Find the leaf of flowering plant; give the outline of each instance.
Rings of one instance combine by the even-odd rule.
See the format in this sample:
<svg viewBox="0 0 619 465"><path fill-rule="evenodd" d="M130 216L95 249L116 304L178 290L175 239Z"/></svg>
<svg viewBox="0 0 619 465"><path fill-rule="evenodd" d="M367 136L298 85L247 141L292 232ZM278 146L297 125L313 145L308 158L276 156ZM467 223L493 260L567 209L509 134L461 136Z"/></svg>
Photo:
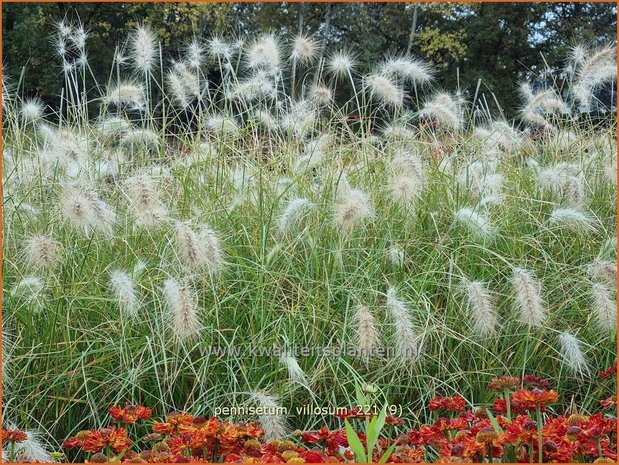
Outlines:
<svg viewBox="0 0 619 465"><path fill-rule="evenodd" d="M390 445L385 452L381 457L378 462L379 463L386 463L394 449L396 448L395 444Z"/></svg>
<svg viewBox="0 0 619 465"><path fill-rule="evenodd" d="M491 409L487 409L487 413L488 417L489 418L492 425L497 432L503 433L503 430L494 416L490 410Z"/></svg>
<svg viewBox="0 0 619 465"><path fill-rule="evenodd" d="M366 455L362 444L358 436L347 419L345 419L345 424L347 439L350 447L355 455L356 461L360 463L368 463Z"/></svg>
<svg viewBox="0 0 619 465"><path fill-rule="evenodd" d="M356 396L358 405L362 409L363 413L367 413L364 409L366 404L368 403L366 397L361 390L360 386L356 384L355 387Z"/></svg>
<svg viewBox="0 0 619 465"><path fill-rule="evenodd" d="M368 455L371 457L374 447L378 439L380 432L384 426L386 418L386 406L384 406L379 415L375 417L369 422L367 434L367 443Z"/></svg>

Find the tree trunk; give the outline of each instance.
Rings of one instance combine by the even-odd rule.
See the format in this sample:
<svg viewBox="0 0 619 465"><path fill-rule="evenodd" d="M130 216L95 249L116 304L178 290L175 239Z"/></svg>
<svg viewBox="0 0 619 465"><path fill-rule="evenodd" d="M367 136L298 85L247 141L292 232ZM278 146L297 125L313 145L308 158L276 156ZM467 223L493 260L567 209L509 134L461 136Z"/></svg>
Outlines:
<svg viewBox="0 0 619 465"><path fill-rule="evenodd" d="M409 55L411 51L414 37L416 31L418 12L418 4L415 4L413 15L411 30L409 37L409 40L406 54Z"/></svg>
<svg viewBox="0 0 619 465"><path fill-rule="evenodd" d="M299 2L298 15L298 24L299 34L303 34L305 16L306 8L306 4L305 2L301 2L300 4Z"/></svg>
<svg viewBox="0 0 619 465"><path fill-rule="evenodd" d="M321 47L320 56L321 61L325 53L330 27L330 22L332 14L332 3L327 3L327 5L325 13L324 24L323 39Z"/></svg>

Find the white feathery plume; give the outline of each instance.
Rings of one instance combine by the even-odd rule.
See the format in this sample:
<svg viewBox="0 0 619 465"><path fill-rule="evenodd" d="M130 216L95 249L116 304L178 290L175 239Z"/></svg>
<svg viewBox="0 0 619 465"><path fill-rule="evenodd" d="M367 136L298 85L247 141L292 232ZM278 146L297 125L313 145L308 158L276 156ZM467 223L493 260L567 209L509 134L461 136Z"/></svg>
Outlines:
<svg viewBox="0 0 619 465"><path fill-rule="evenodd" d="M300 100L293 103L289 111L280 118L280 124L281 128L288 132L291 132L301 139L305 137L314 129L317 118L316 105L308 100Z"/></svg>
<svg viewBox="0 0 619 465"><path fill-rule="evenodd" d="M375 317L368 308L368 307L362 304L359 304L355 306L353 317L353 323L355 327L355 332L356 348L360 357L365 361L366 365L369 363L369 359L372 355L379 342L379 334Z"/></svg>
<svg viewBox="0 0 619 465"><path fill-rule="evenodd" d="M210 56L216 59L222 59L227 60L231 58L232 54L232 45L225 41L220 36L215 36L208 40L208 52Z"/></svg>
<svg viewBox="0 0 619 465"><path fill-rule="evenodd" d="M275 131L279 128L279 124L275 117L268 111L264 110L256 110L251 117L255 123L259 124L265 128L270 131Z"/></svg>
<svg viewBox="0 0 619 465"><path fill-rule="evenodd" d="M528 82L521 85L520 91L526 102L525 106L522 108L521 113L523 120L532 124L547 128L553 128L552 124L545 118L548 114L568 112L568 107L560 98L553 89L544 90L534 94Z"/></svg>
<svg viewBox="0 0 619 465"><path fill-rule="evenodd" d="M317 83L312 85L311 85L308 91L309 99L314 103L318 105L328 105L332 103L333 99L333 93L331 89L326 86L322 84Z"/></svg>
<svg viewBox="0 0 619 465"><path fill-rule="evenodd" d="M29 98L24 101L21 105L20 109L20 113L23 123L33 123L37 121L43 117L45 107L43 103L37 98Z"/></svg>
<svg viewBox="0 0 619 465"><path fill-rule="evenodd" d="M387 299L386 306L394 325L396 346L399 357L403 359L409 359L416 360L420 357L421 351L419 337L415 331L413 322L408 309L405 303L398 299L396 291L392 286L387 290Z"/></svg>
<svg viewBox="0 0 619 465"><path fill-rule="evenodd" d="M30 266L37 269L48 269L53 267L58 262L61 245L56 241L50 237L45 235L36 235L28 238L25 243L25 257L28 264Z"/></svg>
<svg viewBox="0 0 619 465"><path fill-rule="evenodd" d="M120 140L122 145L130 148L135 151L145 150L156 151L160 148L161 140L159 134L153 130L140 128L133 128L130 130L125 132Z"/></svg>
<svg viewBox="0 0 619 465"><path fill-rule="evenodd" d="M48 450L48 445L44 444L38 432L29 430L25 431L27 436L26 440L15 444L15 455L18 459L19 462L30 462L51 463L55 461Z"/></svg>
<svg viewBox="0 0 619 465"><path fill-rule="evenodd" d="M487 217L482 214L477 212L470 208L466 207L457 211L454 215L454 222L464 225L473 235L481 239L490 239L495 236L497 232L496 228Z"/></svg>
<svg viewBox="0 0 619 465"><path fill-rule="evenodd" d="M83 24L79 24L74 26L72 31L69 36L70 40L81 50L83 50L86 44L89 34L84 28Z"/></svg>
<svg viewBox="0 0 619 465"><path fill-rule="evenodd" d="M190 287L186 286L180 286L176 280L169 278L164 283L164 293L168 311L171 330L176 337L181 340L185 340L197 336L203 328L199 316L195 296Z"/></svg>
<svg viewBox="0 0 619 465"><path fill-rule="evenodd" d="M422 160L419 155L410 150L404 149L400 149L395 152L391 162L391 166L394 171L398 173L402 173L417 178L422 184L425 178L425 171Z"/></svg>
<svg viewBox="0 0 619 465"><path fill-rule="evenodd" d="M225 265L225 256L219 239L215 231L209 225L203 224L200 229L198 235L205 260L205 267L208 273L212 275L217 275L221 273Z"/></svg>
<svg viewBox="0 0 619 465"><path fill-rule="evenodd" d="M415 141L417 136L416 137L416 132L402 124L395 123L387 125L384 129L382 133L383 137L387 142L391 142L395 145L404 145ZM370 136L366 136L366 141ZM368 142L372 142L370 138Z"/></svg>
<svg viewBox="0 0 619 465"><path fill-rule="evenodd" d="M181 108L184 109L188 107L190 103L190 99L187 93L186 88L182 79L175 71L170 70L167 75L167 83L169 87L173 102Z"/></svg>
<svg viewBox="0 0 619 465"><path fill-rule="evenodd" d="M98 120L95 125L95 129L99 132L105 137L109 138L113 138L121 136L125 132L131 130L132 126L131 122L126 119L127 118L116 116L108 116Z"/></svg>
<svg viewBox="0 0 619 465"><path fill-rule="evenodd" d="M463 278L462 283L463 290L466 294L469 311L469 314L474 332L483 337L495 335L498 319L493 297L485 284L479 281L473 281Z"/></svg>
<svg viewBox="0 0 619 465"><path fill-rule="evenodd" d="M143 25L136 28L133 32L130 42L130 57L135 68L145 74L149 74L157 61L158 49L155 36L147 26Z"/></svg>
<svg viewBox="0 0 619 465"><path fill-rule="evenodd" d="M180 62L176 62L174 66L175 71L181 80L183 85L186 90L187 99L192 100L195 98L200 98L203 94L203 90L197 73L189 68L186 63ZM203 80L203 85L205 88L208 84L208 80Z"/></svg>
<svg viewBox="0 0 619 465"><path fill-rule="evenodd" d="M135 289L135 285L130 275L123 271L118 270L112 272L110 276L110 286L114 293L122 313L131 318L137 317L140 304L137 290Z"/></svg>
<svg viewBox="0 0 619 465"><path fill-rule="evenodd" d="M12 294L22 298L27 301L30 305L34 305L38 309L42 303L42 299L44 290L44 281L40 277L31 275L23 278L17 283L12 290Z"/></svg>
<svg viewBox="0 0 619 465"><path fill-rule="evenodd" d="M222 270L224 265L224 257L219 240L213 230L208 225L203 225L198 233L192 230L188 224L179 222L176 225L176 241L185 265L190 268L200 271L204 270L213 275L219 274Z"/></svg>
<svg viewBox="0 0 619 465"><path fill-rule="evenodd" d="M395 245L390 247L387 251L387 255L389 262L393 265L397 267L401 267L404 265L406 256L404 250L398 246Z"/></svg>
<svg viewBox="0 0 619 465"><path fill-rule="evenodd" d="M113 226L116 220L116 214L107 203L100 199L98 195L94 190L80 186L64 188L60 201L60 210L63 217L71 226L78 229L82 229L87 233L91 230L111 234Z"/></svg>
<svg viewBox="0 0 619 465"><path fill-rule="evenodd" d="M404 174L402 175L396 175L392 177L389 183L389 188L393 200L402 204L412 206L419 197L423 186L417 177L413 177L409 175Z"/></svg>
<svg viewBox="0 0 619 465"><path fill-rule="evenodd" d="M299 62L304 64L312 62L315 58L319 48L319 43L314 39L306 35L298 35L293 39L292 46L292 51L289 58L294 62Z"/></svg>
<svg viewBox="0 0 619 465"><path fill-rule="evenodd" d="M194 68L199 68L202 64L204 52L204 47L194 38L191 43L188 44L185 50L185 57L189 65Z"/></svg>
<svg viewBox="0 0 619 465"><path fill-rule="evenodd" d="M298 228L301 222L306 218L310 211L315 209L317 206L306 198L294 198L289 201L277 219L277 227L280 233L284 234Z"/></svg>
<svg viewBox="0 0 619 465"><path fill-rule="evenodd" d="M437 94L431 99L425 103L419 114L420 117L430 119L436 122L439 127L448 130L458 130L462 125L462 118L460 104L455 98L446 93L442 92Z"/></svg>
<svg viewBox="0 0 619 465"><path fill-rule="evenodd" d="M281 406L278 403L278 399L274 396L261 392L253 392L250 399L260 408L267 413L259 415L259 421L265 432L265 441L271 441L285 438L288 434L288 428L285 416L281 412L283 411Z"/></svg>
<svg viewBox="0 0 619 465"><path fill-rule="evenodd" d="M307 388L309 388L309 384L305 373L298 363L297 359L290 352L285 352L281 354L279 360L281 364L287 369L289 376L291 382L298 383Z"/></svg>
<svg viewBox="0 0 619 465"><path fill-rule="evenodd" d="M611 333L616 332L617 328L617 304L616 300L612 298L611 290L603 284L595 283L592 286L593 305L594 315L594 320L599 330Z"/></svg>
<svg viewBox="0 0 619 465"><path fill-rule="evenodd" d="M428 83L432 78L432 77L429 67L421 61L406 57L394 57L386 60L381 67L381 73L388 76L394 76L413 83L422 85Z"/></svg>
<svg viewBox="0 0 619 465"><path fill-rule="evenodd" d="M245 53L247 65L250 69L258 69L260 68L275 72L280 68L280 47L275 36L273 35L264 35L251 43Z"/></svg>
<svg viewBox="0 0 619 465"><path fill-rule="evenodd" d="M372 74L364 77L364 89L369 93L371 98L388 107L400 107L403 105L404 97L403 89L396 84L387 76L379 74Z"/></svg>
<svg viewBox="0 0 619 465"><path fill-rule="evenodd" d="M357 61L355 57L351 52L344 50L339 50L330 56L327 61L326 70L328 72L337 78L346 77L351 73L357 65Z"/></svg>
<svg viewBox="0 0 619 465"><path fill-rule="evenodd" d="M137 110L141 111L145 109L146 105L146 99L143 86L137 84L133 82L121 82L114 85L111 85L107 87L105 95L103 97L103 102L106 104L112 104L118 107L126 107L130 110Z"/></svg>
<svg viewBox="0 0 619 465"><path fill-rule="evenodd" d="M594 217L582 211L572 208L555 208L552 212L548 220L549 224L554 226L563 227L575 232L588 233L593 233L597 232L596 221Z"/></svg>
<svg viewBox="0 0 619 465"><path fill-rule="evenodd" d="M201 268L204 264L204 257L202 253L198 236L187 223L177 222L175 229L177 246L180 250L181 256L185 265L191 268Z"/></svg>
<svg viewBox="0 0 619 465"><path fill-rule="evenodd" d="M126 179L124 183L124 191L129 203L129 209L136 221L136 226L150 226L158 224L166 218L168 214L168 210L160 199L160 195L153 179L149 176L145 174L137 174Z"/></svg>
<svg viewBox="0 0 619 465"><path fill-rule="evenodd" d="M503 174L499 173L489 173L482 177L474 187L480 195L484 195L501 196L503 183L505 178Z"/></svg>
<svg viewBox="0 0 619 465"><path fill-rule="evenodd" d="M572 334L566 331L560 334L559 338L561 353L563 358L563 362L573 373L581 375L589 373L589 367L585 356L582 350L580 341Z"/></svg>
<svg viewBox="0 0 619 465"><path fill-rule="evenodd" d="M11 357L13 350L13 344L12 339L9 335L7 329L6 318L4 323L2 326L2 354L1 358L2 362L2 387L5 392L7 392L7 388L11 385L12 380L11 371Z"/></svg>
<svg viewBox="0 0 619 465"><path fill-rule="evenodd" d="M340 196L340 200L334 205L334 222L346 233L350 232L355 226L360 225L374 218L375 214L367 194L357 189L352 189L345 194Z"/></svg>
<svg viewBox="0 0 619 465"><path fill-rule="evenodd" d="M277 91L274 79L265 72L261 70L257 70L253 75L237 84L232 91L232 97L247 101L263 99L275 99L277 96Z"/></svg>
<svg viewBox="0 0 619 465"><path fill-rule="evenodd" d="M522 134L511 125L505 121L492 121L487 128L477 128L474 134L482 141L482 149L486 151L492 150L496 148L502 152L508 153L512 153L521 147L523 141Z"/></svg>
<svg viewBox="0 0 619 465"><path fill-rule="evenodd" d="M608 45L595 51L587 51L586 55L588 57L576 63L577 71L573 92L582 105L583 109L588 109L592 102L594 90L606 82L616 80L616 45Z"/></svg>
<svg viewBox="0 0 619 465"><path fill-rule="evenodd" d="M617 277L617 262L598 258L597 258L588 266L588 271L591 277L611 287L616 289Z"/></svg>
<svg viewBox="0 0 619 465"><path fill-rule="evenodd" d="M234 118L226 116L220 115L212 115L205 120L205 126L214 133L218 135L230 137L234 137L238 136L240 132L240 128L238 124Z"/></svg>
<svg viewBox="0 0 619 465"><path fill-rule="evenodd" d="M81 164L88 151L88 139L82 135L79 135L67 128L63 129L56 129L44 123L39 123L36 128L38 132L44 140L44 149L41 155L42 161L51 164L58 163L61 167L65 168L71 163Z"/></svg>
<svg viewBox="0 0 619 465"><path fill-rule="evenodd" d="M520 321L529 326L541 326L546 318L546 310L541 294L542 286L531 271L522 268L514 267L511 280L515 295L515 305L518 312Z"/></svg>

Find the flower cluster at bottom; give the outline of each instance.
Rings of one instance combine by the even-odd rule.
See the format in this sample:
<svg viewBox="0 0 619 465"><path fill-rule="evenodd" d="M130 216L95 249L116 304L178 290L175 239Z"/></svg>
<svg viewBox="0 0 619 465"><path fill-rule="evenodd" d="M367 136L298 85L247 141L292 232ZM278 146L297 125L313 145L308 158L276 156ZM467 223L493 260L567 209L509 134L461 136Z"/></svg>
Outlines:
<svg viewBox="0 0 619 465"><path fill-rule="evenodd" d="M497 393L492 408L470 408L463 397L436 397L429 402L428 409L433 415L433 422L411 429L405 428L402 418L387 415L379 431L379 437L368 457L377 462L382 459L392 463L436 462L441 463L476 462L577 462L616 463L617 419L609 413L582 414L574 410L562 415L550 414L547 407L558 400L558 395L545 381L531 376L521 379L504 376L492 380L488 389ZM201 462L252 463L317 463L358 461L351 446L358 442L367 450L367 435L373 414L351 409L338 416L353 425L354 430L321 428L315 431L296 431L287 439L267 440L263 427L259 422L235 423L178 412L171 413L162 421L150 421L151 411L147 407L129 405L109 408L110 417L118 424L98 429L81 431L64 442L65 449L81 452L86 462L165 463ZM3 442L16 443L26 438L16 430L2 430ZM608 410L616 408L616 396L600 401L602 409ZM132 440L127 430L137 431L141 428L148 433Z"/></svg>

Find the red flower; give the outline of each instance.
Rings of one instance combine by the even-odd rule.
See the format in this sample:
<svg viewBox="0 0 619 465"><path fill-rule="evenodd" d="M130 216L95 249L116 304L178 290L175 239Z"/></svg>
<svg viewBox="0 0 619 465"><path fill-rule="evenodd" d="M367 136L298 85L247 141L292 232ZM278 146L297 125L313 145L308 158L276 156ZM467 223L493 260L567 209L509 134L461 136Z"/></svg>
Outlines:
<svg viewBox="0 0 619 465"><path fill-rule="evenodd" d="M301 441L305 443L311 444L315 444L321 441L322 441L322 439L317 433L313 432L304 432L301 436Z"/></svg>
<svg viewBox="0 0 619 465"><path fill-rule="evenodd" d="M611 376L617 373L617 361L615 361L613 365L606 370L600 372L599 374L599 378L603 379Z"/></svg>
<svg viewBox="0 0 619 465"><path fill-rule="evenodd" d="M530 411L534 411L536 407L534 403L530 402L515 402L512 395L510 398L510 409L513 414L525 414ZM493 411L498 415L506 415L506 400L503 398L497 398L493 403ZM541 404L541 411L544 412L545 410L545 406Z"/></svg>
<svg viewBox="0 0 619 465"><path fill-rule="evenodd" d="M386 424L393 426L399 426L403 425L404 421L403 419L395 416L389 415L388 415L385 420Z"/></svg>
<svg viewBox="0 0 619 465"><path fill-rule="evenodd" d="M550 388L550 384L548 381L536 376L532 375L524 375L523 379L523 383L533 388L545 389L545 390Z"/></svg>
<svg viewBox="0 0 619 465"><path fill-rule="evenodd" d="M109 427L98 430L92 431L88 437L83 442L82 449L87 452L97 453L107 446L117 453L129 447L132 442L128 439L127 432L124 428Z"/></svg>
<svg viewBox="0 0 619 465"><path fill-rule="evenodd" d="M494 391L501 392L507 389L514 389L520 385L520 379L510 376L505 375L497 378L493 378L489 384L488 389Z"/></svg>
<svg viewBox="0 0 619 465"><path fill-rule="evenodd" d="M520 389L511 395L511 401L522 404L531 403L537 405L543 405L556 402L558 399L558 394L553 390L548 391L535 388L532 390L524 389Z"/></svg>
<svg viewBox="0 0 619 465"><path fill-rule="evenodd" d="M161 422L155 421L152 426L152 432L157 433L165 435L169 435L173 433L175 429L175 426L169 423L165 422Z"/></svg>
<svg viewBox="0 0 619 465"><path fill-rule="evenodd" d="M319 452L315 451L303 451L300 453L300 457L304 459L306 463L324 463L324 460L322 456Z"/></svg>
<svg viewBox="0 0 619 465"><path fill-rule="evenodd" d="M603 408L607 408L611 407L616 406L617 403L616 396L612 396L608 398L600 401L600 405L601 404Z"/></svg>
<svg viewBox="0 0 619 465"><path fill-rule="evenodd" d="M531 440L537 436L537 423L525 415L518 415L511 423L505 427L505 439L508 444L516 445L520 443L529 444Z"/></svg>
<svg viewBox="0 0 619 465"><path fill-rule="evenodd" d="M344 409L335 414L336 416L342 420L347 419L363 419L371 417L375 415L371 412L364 412L360 407L356 407L352 409Z"/></svg>
<svg viewBox="0 0 619 465"><path fill-rule="evenodd" d="M429 410L433 411L440 410L444 410L456 412L460 412L465 410L466 406L464 398L459 395L452 397L443 397L437 396L431 400L428 404Z"/></svg>
<svg viewBox="0 0 619 465"><path fill-rule="evenodd" d="M17 429L4 429L4 427L1 431L1 435L2 443L7 442L13 442L11 443L22 442L27 440L27 433Z"/></svg>
<svg viewBox="0 0 619 465"><path fill-rule="evenodd" d="M128 405L123 408L116 406L110 408L109 412L113 419L129 424L133 424L138 420L145 420L150 418L151 414L151 409L140 406Z"/></svg>

